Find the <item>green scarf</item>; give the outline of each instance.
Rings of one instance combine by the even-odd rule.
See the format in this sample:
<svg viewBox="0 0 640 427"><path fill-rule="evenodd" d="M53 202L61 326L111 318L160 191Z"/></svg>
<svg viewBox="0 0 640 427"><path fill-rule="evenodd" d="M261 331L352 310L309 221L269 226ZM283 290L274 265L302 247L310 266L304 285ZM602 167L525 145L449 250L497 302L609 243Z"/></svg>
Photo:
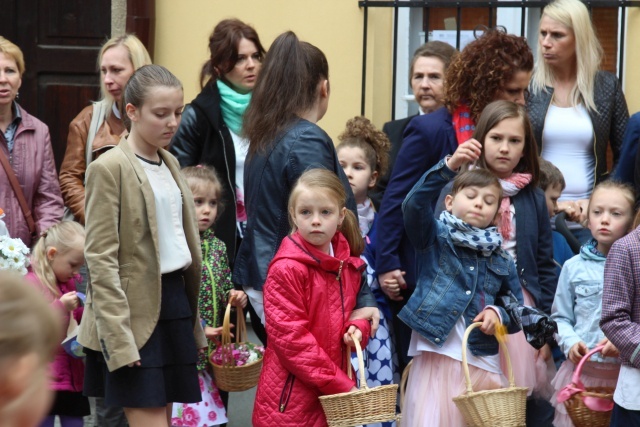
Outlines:
<svg viewBox="0 0 640 427"><path fill-rule="evenodd" d="M243 94L237 92L220 79L217 79L217 86L221 96L221 102L220 104L224 121L227 126L237 135L241 134L244 113L251 99L251 92Z"/></svg>

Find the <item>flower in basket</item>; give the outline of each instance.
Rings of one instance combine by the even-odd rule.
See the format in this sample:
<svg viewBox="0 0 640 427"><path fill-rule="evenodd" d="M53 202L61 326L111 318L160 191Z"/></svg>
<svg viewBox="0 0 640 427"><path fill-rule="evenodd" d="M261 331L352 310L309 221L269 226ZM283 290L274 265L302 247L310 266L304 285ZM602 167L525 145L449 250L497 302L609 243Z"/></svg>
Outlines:
<svg viewBox="0 0 640 427"><path fill-rule="evenodd" d="M263 346L259 346L248 342L242 343L233 343L226 346L218 346L211 355L211 361L217 365L223 365L242 366L262 359L265 350Z"/></svg>
<svg viewBox="0 0 640 427"><path fill-rule="evenodd" d="M27 274L27 268L29 265L29 248L18 238L12 238L5 236L0 236L0 270L13 270L23 275Z"/></svg>

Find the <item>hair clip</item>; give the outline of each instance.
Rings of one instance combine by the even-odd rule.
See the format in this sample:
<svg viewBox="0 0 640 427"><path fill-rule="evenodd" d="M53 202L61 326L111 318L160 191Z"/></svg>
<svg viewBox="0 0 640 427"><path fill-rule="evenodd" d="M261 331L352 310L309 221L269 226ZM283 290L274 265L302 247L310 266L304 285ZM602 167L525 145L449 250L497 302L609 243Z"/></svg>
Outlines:
<svg viewBox="0 0 640 427"><path fill-rule="evenodd" d="M45 238L46 238L48 234L48 230L45 230L40 233L40 237Z"/></svg>

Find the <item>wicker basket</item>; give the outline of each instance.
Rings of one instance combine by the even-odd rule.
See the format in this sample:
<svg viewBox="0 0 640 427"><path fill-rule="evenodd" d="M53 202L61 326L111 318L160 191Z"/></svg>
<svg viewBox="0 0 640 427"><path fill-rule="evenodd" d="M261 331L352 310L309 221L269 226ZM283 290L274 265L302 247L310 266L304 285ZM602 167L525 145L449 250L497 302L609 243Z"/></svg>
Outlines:
<svg viewBox="0 0 640 427"><path fill-rule="evenodd" d="M585 387L580 380L581 372L584 364L590 359L592 355L602 350L605 346L598 346L586 354L579 362L572 376L572 383L569 388L577 389L582 391L572 393L571 397L564 402L567 411L575 427L605 427L609 426L613 405L613 396L614 388L606 387ZM593 399L597 399L606 406L612 408L604 411L591 409L584 402L585 397Z"/></svg>
<svg viewBox="0 0 640 427"><path fill-rule="evenodd" d="M360 389L355 391L319 397L329 427L350 427L379 422L399 420L400 416L396 412L398 384L385 385L372 388L367 387L362 351L358 339L353 339L357 354L360 379ZM347 361L349 378L353 377L350 358L348 356Z"/></svg>
<svg viewBox="0 0 640 427"><path fill-rule="evenodd" d="M220 389L229 392L238 392L247 390L257 385L263 361L262 357L256 361L247 364L242 366L235 366L232 354L233 346L231 343L230 318L231 314L231 304L229 303L226 308L223 323L223 329L221 337L222 352L228 351L227 363L223 365L218 365L209 359L212 369L216 385ZM245 342L247 338L245 317L242 308L237 307L236 334L236 345Z"/></svg>
<svg viewBox="0 0 640 427"><path fill-rule="evenodd" d="M468 427L525 427L527 387L516 387L508 351L505 344L501 343L501 349L504 353L508 369L508 375L510 386L506 388L473 392L467 361L467 344L469 336L472 330L482 325L479 321L469 326L465 332L462 345L462 358L467 390L462 395L452 398L456 405L461 412Z"/></svg>

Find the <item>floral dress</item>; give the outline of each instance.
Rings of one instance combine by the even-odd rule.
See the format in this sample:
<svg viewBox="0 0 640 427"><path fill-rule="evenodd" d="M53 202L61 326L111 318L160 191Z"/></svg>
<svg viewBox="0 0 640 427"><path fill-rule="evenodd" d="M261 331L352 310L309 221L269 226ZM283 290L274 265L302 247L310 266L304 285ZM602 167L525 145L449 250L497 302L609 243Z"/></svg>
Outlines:
<svg viewBox="0 0 640 427"><path fill-rule="evenodd" d="M199 311L201 319L204 325L214 327L221 327L230 289L233 288L225 244L215 236L212 230L208 229L201 234L201 244L203 263L202 275L199 298ZM206 427L218 425L228 422L224 405L210 372L206 353L200 353L198 360L198 370L199 382L203 401L193 404L173 404L172 426Z"/></svg>

